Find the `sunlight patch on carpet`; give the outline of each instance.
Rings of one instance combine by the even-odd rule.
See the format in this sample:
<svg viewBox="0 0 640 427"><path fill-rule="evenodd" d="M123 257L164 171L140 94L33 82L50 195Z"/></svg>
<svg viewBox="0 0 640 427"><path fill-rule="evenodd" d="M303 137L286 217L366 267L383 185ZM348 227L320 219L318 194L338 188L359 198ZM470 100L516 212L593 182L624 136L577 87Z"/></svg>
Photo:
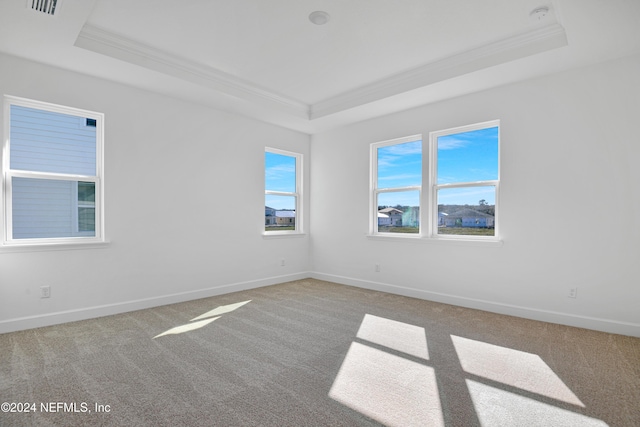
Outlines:
<svg viewBox="0 0 640 427"><path fill-rule="evenodd" d="M207 319L187 324L170 329L154 337L154 339L164 336L168 335L172 335L179 334L199 329L207 325L220 317L215 317L213 318Z"/></svg>
<svg viewBox="0 0 640 427"><path fill-rule="evenodd" d="M199 329L207 325L217 319L221 317L222 314L232 312L250 302L251 300L241 302L222 306L220 306L190 320L191 323L172 328L154 337L154 339L162 336L169 335L179 334Z"/></svg>
<svg viewBox="0 0 640 427"><path fill-rule="evenodd" d="M329 393L329 397L363 414L388 426L444 426L440 399L434 369L428 366L353 341Z"/></svg>
<svg viewBox="0 0 640 427"><path fill-rule="evenodd" d="M508 427L514 426L543 427L551 426L556 427L605 427L609 426L604 421L583 415L523 396L471 380L465 380L481 425L485 427L503 426Z"/></svg>
<svg viewBox="0 0 640 427"><path fill-rule="evenodd" d="M414 356L427 360L429 357L425 329L421 327L372 315L366 314L361 324L357 334L358 338L393 349Z"/></svg>
<svg viewBox="0 0 640 427"><path fill-rule="evenodd" d="M538 355L452 335L451 337L457 354L464 371L474 375L534 393L585 408L585 406L581 401Z"/></svg>
<svg viewBox="0 0 640 427"><path fill-rule="evenodd" d="M221 306L218 307L192 319L191 318L191 322L211 317L218 316L223 314L231 312L243 306L252 301L250 300L242 302Z"/></svg>

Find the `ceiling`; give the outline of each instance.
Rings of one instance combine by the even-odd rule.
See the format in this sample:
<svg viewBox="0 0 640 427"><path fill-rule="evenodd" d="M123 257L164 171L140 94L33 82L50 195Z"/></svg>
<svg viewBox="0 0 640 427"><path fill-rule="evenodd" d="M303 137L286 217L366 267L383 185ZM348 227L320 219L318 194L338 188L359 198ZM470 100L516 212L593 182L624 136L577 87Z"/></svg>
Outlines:
<svg viewBox="0 0 640 427"><path fill-rule="evenodd" d="M215 107L311 134L354 122L476 91L640 52L640 0L213 0L59 0L53 16L31 10L33 0L0 0L0 52L103 78ZM331 18L325 26L311 23L307 16L315 10L327 11ZM549 10L542 16L530 13L543 6Z"/></svg>

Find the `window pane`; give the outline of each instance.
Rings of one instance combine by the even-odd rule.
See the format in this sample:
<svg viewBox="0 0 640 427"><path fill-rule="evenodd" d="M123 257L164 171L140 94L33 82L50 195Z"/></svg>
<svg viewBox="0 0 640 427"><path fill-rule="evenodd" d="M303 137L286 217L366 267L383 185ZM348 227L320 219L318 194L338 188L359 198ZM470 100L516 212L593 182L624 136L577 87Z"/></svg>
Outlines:
<svg viewBox="0 0 640 427"><path fill-rule="evenodd" d="M86 236L95 236L95 208L86 203L87 207L80 210L78 200L78 182L72 181L20 178L12 178L12 215L13 225L12 230L14 239L40 238L61 238L81 235ZM94 185L93 183L82 183Z"/></svg>
<svg viewBox="0 0 640 427"><path fill-rule="evenodd" d="M265 189L269 191L275 191L295 193L296 191L296 157L269 152L265 152Z"/></svg>
<svg viewBox="0 0 640 427"><path fill-rule="evenodd" d="M377 188L381 189L414 186L420 186L422 182L422 141L415 141L387 146L377 148Z"/></svg>
<svg viewBox="0 0 640 427"><path fill-rule="evenodd" d="M387 192L379 193L377 202L378 210L377 218L378 226L378 232L403 233L419 233L419 221L420 217L419 210L419 191L400 191L396 192Z"/></svg>
<svg viewBox="0 0 640 427"><path fill-rule="evenodd" d="M95 208L80 207L78 210L78 228L79 232L90 232L89 235L93 236L95 231Z"/></svg>
<svg viewBox="0 0 640 427"><path fill-rule="evenodd" d="M11 105L10 142L10 168L16 170L23 170L96 176L96 126L87 126L87 119L82 117Z"/></svg>
<svg viewBox="0 0 640 427"><path fill-rule="evenodd" d="M265 195L265 231L275 231L296 230L296 196Z"/></svg>
<svg viewBox="0 0 640 427"><path fill-rule="evenodd" d="M95 183L91 182L77 182L78 194L78 230L84 235L88 232L95 232Z"/></svg>
<svg viewBox="0 0 640 427"><path fill-rule="evenodd" d="M78 182L78 201L82 204L95 204L95 183L91 182Z"/></svg>
<svg viewBox="0 0 640 427"><path fill-rule="evenodd" d="M456 235L495 236L495 186L483 186L481 187L469 187L446 189L439 189L437 193L438 212L437 229L437 234Z"/></svg>
<svg viewBox="0 0 640 427"><path fill-rule="evenodd" d="M493 127L437 137L437 183L442 184L481 181L498 180L498 127Z"/></svg>

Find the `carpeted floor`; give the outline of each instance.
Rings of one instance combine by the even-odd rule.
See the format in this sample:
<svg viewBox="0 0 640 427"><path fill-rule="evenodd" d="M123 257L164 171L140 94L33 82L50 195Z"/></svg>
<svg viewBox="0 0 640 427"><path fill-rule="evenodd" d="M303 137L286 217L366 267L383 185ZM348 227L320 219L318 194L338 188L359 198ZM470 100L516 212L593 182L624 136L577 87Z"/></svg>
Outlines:
<svg viewBox="0 0 640 427"><path fill-rule="evenodd" d="M21 412L0 412L0 426L518 426L640 426L640 339L532 321L309 279L114 316L0 335L0 401L2 408Z"/></svg>

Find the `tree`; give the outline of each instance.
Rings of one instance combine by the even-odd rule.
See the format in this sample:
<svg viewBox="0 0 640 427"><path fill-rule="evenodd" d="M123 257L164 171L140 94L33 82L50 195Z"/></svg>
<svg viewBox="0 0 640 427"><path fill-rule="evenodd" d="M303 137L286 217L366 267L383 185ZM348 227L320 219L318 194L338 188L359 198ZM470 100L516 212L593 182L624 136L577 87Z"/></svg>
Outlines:
<svg viewBox="0 0 640 427"><path fill-rule="evenodd" d="M487 205L487 203L485 199L481 199L479 202L480 207L481 206L483 206Z"/></svg>

